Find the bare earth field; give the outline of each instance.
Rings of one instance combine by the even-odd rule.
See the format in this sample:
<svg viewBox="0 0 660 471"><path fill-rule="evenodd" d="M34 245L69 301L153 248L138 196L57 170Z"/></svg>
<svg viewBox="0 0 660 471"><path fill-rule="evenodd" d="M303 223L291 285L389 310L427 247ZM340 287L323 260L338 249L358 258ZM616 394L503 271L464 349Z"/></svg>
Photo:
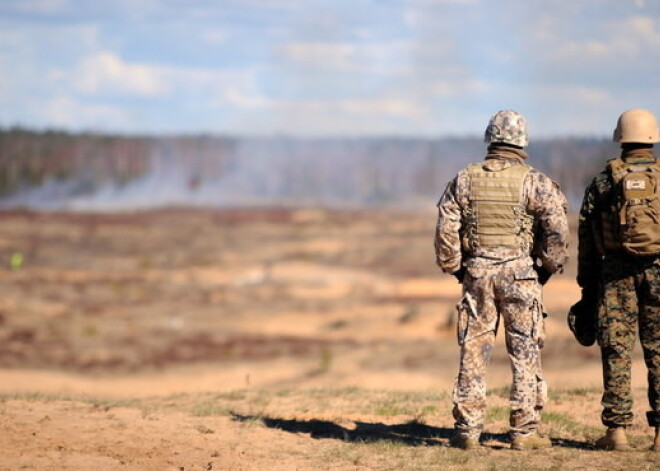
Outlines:
<svg viewBox="0 0 660 471"><path fill-rule="evenodd" d="M592 444L599 433L600 366L597 349L579 347L564 324L567 308L579 297L573 264L545 287L545 305L549 315L544 362L552 397L545 414L545 428L556 446L541 452L512 452L507 442L509 364L501 338L489 374L491 393L483 450L470 454L448 447L452 426L450 391L458 362L452 311L461 289L454 279L438 273L432 252L435 213L351 212L256 210L169 210L140 213L90 215L7 212L0 214L0 469L275 470L580 469L660 469L660 458L646 451L652 441L643 416L646 409L645 371L638 351L634 373L637 420L629 434L637 451L621 454L594 451Z"/></svg>

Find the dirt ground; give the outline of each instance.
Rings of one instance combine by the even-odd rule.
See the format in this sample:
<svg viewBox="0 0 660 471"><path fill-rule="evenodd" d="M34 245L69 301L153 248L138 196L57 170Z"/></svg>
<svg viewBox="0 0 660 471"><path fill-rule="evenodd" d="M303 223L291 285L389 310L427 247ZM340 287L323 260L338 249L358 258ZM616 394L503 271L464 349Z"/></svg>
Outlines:
<svg viewBox="0 0 660 471"><path fill-rule="evenodd" d="M548 408L555 448L544 458L528 461L505 449L506 387L510 380L508 360L500 338L488 379L492 391L492 442L474 462L446 446L452 423L449 394L458 363L452 311L461 289L452 278L438 273L432 252L435 213L331 212L315 210L178 210L121 214L41 214L11 211L0 214L0 353L0 469L432 469L436 467L488 469L619 469L615 457L589 449L598 432L600 369L597 349L578 346L565 325L566 308L578 299L574 263L545 287L548 338L544 355L545 373L556 400ZM638 351L633 376L639 416L633 433L641 450L648 445L648 429L643 425L645 372ZM651 454L640 451L626 465L628 469L659 469Z"/></svg>

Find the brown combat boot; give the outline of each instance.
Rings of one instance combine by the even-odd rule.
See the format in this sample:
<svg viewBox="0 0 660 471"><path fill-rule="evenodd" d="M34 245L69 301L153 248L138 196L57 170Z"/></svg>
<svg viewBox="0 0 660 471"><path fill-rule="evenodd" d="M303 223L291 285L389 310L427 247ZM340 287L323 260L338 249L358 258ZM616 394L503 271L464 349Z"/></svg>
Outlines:
<svg viewBox="0 0 660 471"><path fill-rule="evenodd" d="M460 448L466 450L472 450L478 448L480 445L478 438L471 438L464 435L459 434L452 438L450 442L451 446L456 448Z"/></svg>
<svg viewBox="0 0 660 471"><path fill-rule="evenodd" d="M655 437L654 442L651 448L651 451L658 452L660 452L660 426L659 426L655 428Z"/></svg>
<svg viewBox="0 0 660 471"><path fill-rule="evenodd" d="M532 433L523 435L518 435L514 436L511 444L511 448L515 450L525 450L547 448L553 446L549 438L541 435L537 431Z"/></svg>
<svg viewBox="0 0 660 471"><path fill-rule="evenodd" d="M624 427L615 427L613 428L609 428L604 436L598 439L595 443L596 448L605 450L622 451L630 450L627 440Z"/></svg>

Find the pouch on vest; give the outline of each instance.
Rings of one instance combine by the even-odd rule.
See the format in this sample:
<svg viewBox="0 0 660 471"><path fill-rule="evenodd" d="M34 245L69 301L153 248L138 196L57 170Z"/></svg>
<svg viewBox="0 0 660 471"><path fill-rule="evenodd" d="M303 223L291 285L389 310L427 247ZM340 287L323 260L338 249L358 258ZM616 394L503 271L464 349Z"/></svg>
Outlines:
<svg viewBox="0 0 660 471"><path fill-rule="evenodd" d="M514 274L514 280L537 280L538 276L536 270L532 267L523 267L515 269Z"/></svg>
<svg viewBox="0 0 660 471"><path fill-rule="evenodd" d="M620 159L610 161L608 167L612 173L615 186L618 192L617 207L619 227L618 234L622 247L631 254L639 256L660 255L660 167L657 163L640 165L628 164Z"/></svg>

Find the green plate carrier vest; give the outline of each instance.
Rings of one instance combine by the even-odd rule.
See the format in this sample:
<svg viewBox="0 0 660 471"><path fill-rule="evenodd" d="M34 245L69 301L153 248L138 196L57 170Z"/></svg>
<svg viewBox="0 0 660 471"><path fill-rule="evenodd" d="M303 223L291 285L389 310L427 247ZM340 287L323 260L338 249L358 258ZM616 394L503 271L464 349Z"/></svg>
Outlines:
<svg viewBox="0 0 660 471"><path fill-rule="evenodd" d="M516 164L497 170L490 169L483 164L473 164L467 168L469 179L469 197L470 205L465 211L465 223L462 240L463 249L470 253L479 248L502 247L519 248L526 252L530 251L533 244L533 233L534 219L532 215L528 214L522 203L522 189L524 178L532 168L523 164Z"/></svg>

